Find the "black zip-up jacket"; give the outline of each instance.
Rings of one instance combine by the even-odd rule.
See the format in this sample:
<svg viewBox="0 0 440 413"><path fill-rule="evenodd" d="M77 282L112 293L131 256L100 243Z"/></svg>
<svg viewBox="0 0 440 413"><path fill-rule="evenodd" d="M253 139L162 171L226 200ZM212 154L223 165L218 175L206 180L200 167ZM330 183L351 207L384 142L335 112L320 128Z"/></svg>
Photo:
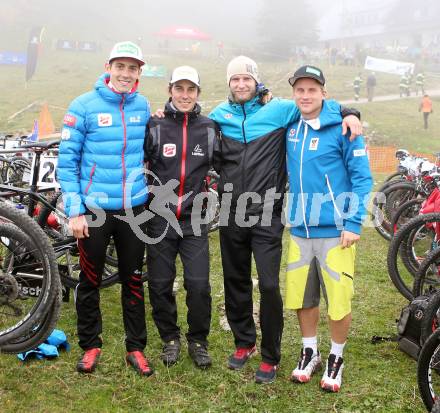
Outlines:
<svg viewBox="0 0 440 413"><path fill-rule="evenodd" d="M166 206L173 212L178 220L183 220L191 217L194 198L198 194L206 191L205 178L212 162L213 150L216 138L216 125L212 120L200 114L201 109L198 103L190 113L180 112L171 105L169 100L165 106L165 118L151 118L147 127L144 147L146 160L148 169L155 175L150 174L149 183L152 187L149 202L150 206L156 190L155 186L159 185L162 187L174 179L174 194L170 192L167 196L170 201Z"/></svg>

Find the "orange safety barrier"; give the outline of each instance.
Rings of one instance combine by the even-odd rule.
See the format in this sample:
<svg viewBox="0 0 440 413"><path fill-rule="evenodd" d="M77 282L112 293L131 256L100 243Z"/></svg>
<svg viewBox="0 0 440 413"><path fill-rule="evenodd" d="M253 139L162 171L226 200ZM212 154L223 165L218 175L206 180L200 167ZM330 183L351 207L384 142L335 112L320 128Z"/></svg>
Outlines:
<svg viewBox="0 0 440 413"><path fill-rule="evenodd" d="M398 147L386 146L368 146L367 150L369 158L371 171L377 173L394 173L397 169L398 162L395 156L395 153ZM420 153L415 153L410 151L411 155L425 158L432 162L436 162L436 158L432 154Z"/></svg>

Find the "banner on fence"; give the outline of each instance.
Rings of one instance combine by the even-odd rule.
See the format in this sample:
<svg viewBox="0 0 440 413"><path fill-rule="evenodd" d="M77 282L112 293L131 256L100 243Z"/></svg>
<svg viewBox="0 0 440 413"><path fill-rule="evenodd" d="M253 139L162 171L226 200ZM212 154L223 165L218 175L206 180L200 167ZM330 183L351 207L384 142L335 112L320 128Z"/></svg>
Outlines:
<svg viewBox="0 0 440 413"><path fill-rule="evenodd" d="M365 63L365 69L367 70L387 73L399 75L403 75L409 72L414 73L414 63L405 62L385 59L381 59L369 56L367 56Z"/></svg>

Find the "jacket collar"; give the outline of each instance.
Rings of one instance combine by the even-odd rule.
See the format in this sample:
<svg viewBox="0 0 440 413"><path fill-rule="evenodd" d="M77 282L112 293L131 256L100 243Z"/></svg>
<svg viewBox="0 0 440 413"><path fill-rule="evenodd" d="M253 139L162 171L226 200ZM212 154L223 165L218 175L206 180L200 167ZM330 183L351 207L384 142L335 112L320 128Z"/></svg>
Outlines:
<svg viewBox="0 0 440 413"><path fill-rule="evenodd" d="M171 103L171 97L165 105L165 107L164 112L166 116L168 116L172 117L177 120L183 120L184 118L185 113L180 111L174 107ZM197 118L200 114L201 113L201 109L200 105L197 103L192 111L187 114L190 116L188 116L190 120Z"/></svg>
<svg viewBox="0 0 440 413"><path fill-rule="evenodd" d="M133 88L130 92L126 93L120 93L109 87L110 75L107 73L103 73L105 74L101 75L95 84L95 88L100 95L106 100L120 102L123 97L125 102L130 101L134 99L138 93L137 88L138 90L139 80L137 80Z"/></svg>
<svg viewBox="0 0 440 413"><path fill-rule="evenodd" d="M240 112L244 109L247 112L252 112L258 110L258 108L262 106L259 102L259 97L258 95L243 104L238 103L233 101L229 95L228 100L228 101L230 105L235 110L239 110Z"/></svg>

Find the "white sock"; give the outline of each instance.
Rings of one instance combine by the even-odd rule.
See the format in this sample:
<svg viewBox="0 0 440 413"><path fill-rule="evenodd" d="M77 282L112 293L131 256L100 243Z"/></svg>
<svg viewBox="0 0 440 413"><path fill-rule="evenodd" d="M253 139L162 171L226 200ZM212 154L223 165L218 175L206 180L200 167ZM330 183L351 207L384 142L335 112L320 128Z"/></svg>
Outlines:
<svg viewBox="0 0 440 413"><path fill-rule="evenodd" d="M342 357L344 348L346 343L347 342L345 342L341 344L335 343L332 339L331 342L331 347L330 354L335 354L336 357Z"/></svg>
<svg viewBox="0 0 440 413"><path fill-rule="evenodd" d="M302 337L302 344L304 349L306 348L310 348L312 349L314 354L318 353L317 352L317 336L313 336L315 337Z"/></svg>

